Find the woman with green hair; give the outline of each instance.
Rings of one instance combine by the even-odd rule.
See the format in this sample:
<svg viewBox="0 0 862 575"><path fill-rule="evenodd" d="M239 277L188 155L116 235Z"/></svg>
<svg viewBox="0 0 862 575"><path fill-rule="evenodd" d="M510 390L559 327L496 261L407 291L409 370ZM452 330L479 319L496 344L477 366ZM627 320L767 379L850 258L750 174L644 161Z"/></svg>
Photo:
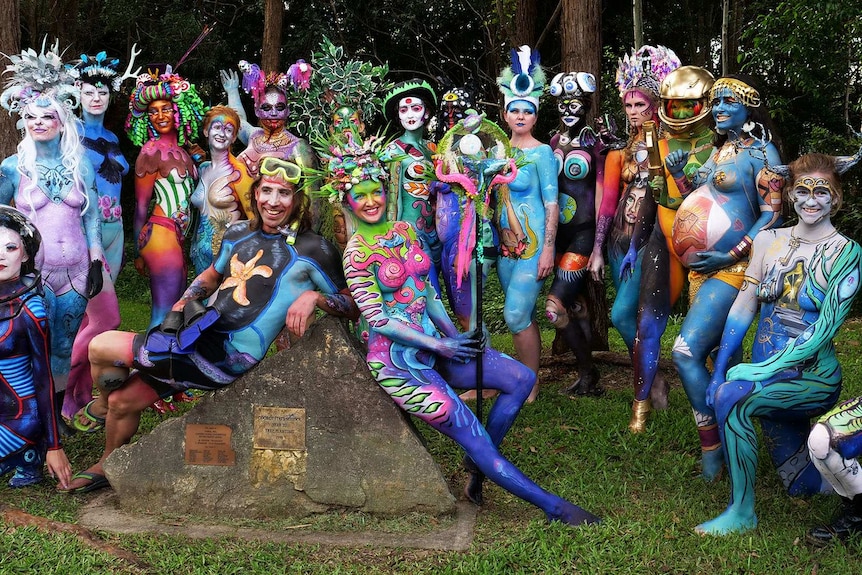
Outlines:
<svg viewBox="0 0 862 575"><path fill-rule="evenodd" d="M127 134L132 143L142 147L135 166L135 195L134 232L137 239L134 263L139 273L149 277L152 297L151 328L160 324L171 307L183 294L187 277L187 263L184 257L182 244L189 229L189 198L195 186L197 169L192 159L183 147L197 136L206 108L198 95L194 85L172 71L168 65L164 73L141 74L130 100L130 111L126 123ZM155 202L151 213L149 207L155 195Z"/></svg>

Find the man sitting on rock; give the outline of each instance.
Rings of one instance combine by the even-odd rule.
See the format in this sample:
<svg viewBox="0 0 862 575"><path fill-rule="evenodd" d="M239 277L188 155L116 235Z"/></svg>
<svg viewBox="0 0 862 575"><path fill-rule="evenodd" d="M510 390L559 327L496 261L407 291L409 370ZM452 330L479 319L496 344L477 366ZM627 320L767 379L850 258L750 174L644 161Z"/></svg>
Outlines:
<svg viewBox="0 0 862 575"><path fill-rule="evenodd" d="M228 385L259 362L285 325L294 337L302 337L318 308L333 315L356 318L359 314L346 286L338 252L332 244L310 231L311 218L309 197L297 186L302 172L297 164L269 156L261 161L260 173L254 185L252 207L255 219L233 223L226 231L217 257L212 265L194 280L162 324L145 334L111 331L94 337L89 349L94 380L109 393L105 427L106 435L105 449L98 463L75 475L67 491L79 494L108 486L101 464L117 448L129 442L138 429L141 414L153 401L186 389L215 390ZM211 296L213 301L205 308L202 302Z"/></svg>

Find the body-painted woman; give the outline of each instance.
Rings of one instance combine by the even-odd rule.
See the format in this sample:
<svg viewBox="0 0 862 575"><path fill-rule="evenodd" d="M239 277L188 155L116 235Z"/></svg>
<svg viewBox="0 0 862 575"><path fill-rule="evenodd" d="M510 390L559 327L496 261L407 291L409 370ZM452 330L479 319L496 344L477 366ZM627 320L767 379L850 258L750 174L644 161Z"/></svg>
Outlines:
<svg viewBox="0 0 862 575"><path fill-rule="evenodd" d="M579 377L564 392L579 395L599 395L603 390L598 386L599 374L592 361L592 333L589 310L585 300L588 261L595 240L596 222L596 198L601 196L603 173L603 145L599 143L596 133L585 124L596 88L594 75L583 72L556 75L549 86L550 93L558 99L558 109L561 125L550 144L556 159L558 171L559 206L558 225L555 242L555 276L547 297L546 315L577 359ZM568 310L573 310L571 319Z"/></svg>
<svg viewBox="0 0 862 575"><path fill-rule="evenodd" d="M776 224L780 218L782 178L768 168L780 163L777 147L769 140L768 115L757 91L748 83L735 78L722 78L713 85L710 94L717 135L717 145L709 159L697 172L690 185L683 172L689 154L682 152L671 153L666 160L667 168L681 184L685 198L679 208L673 225L672 242L676 254L689 270L690 306L673 347L673 360L693 410L702 449L703 477L712 480L722 468L724 459L713 409L706 404L706 390L710 377L706 363L709 355L719 342L721 335L713 326L723 323L743 281L752 241L760 231Z"/></svg>
<svg viewBox="0 0 862 575"><path fill-rule="evenodd" d="M104 283L102 291L88 302L85 315L73 344L71 369L61 414L79 431L93 431L101 427L101 418L93 413L91 404L93 383L88 356L88 345L95 335L119 327L120 321L119 305L114 286L124 261L124 238L121 201L122 178L128 173L129 166L120 149L118 137L105 127L105 119L112 93L117 93L124 79L136 77L131 71L137 53L133 47L132 57L124 74L117 69L119 61L101 52L94 56L82 55L74 68L81 94L81 112L83 123L83 143L86 154L95 169L95 180L98 197L98 212L101 222L101 235L108 277Z"/></svg>
<svg viewBox="0 0 862 575"><path fill-rule="evenodd" d="M104 281L103 252L93 166L87 158L81 140L81 122L73 113L79 102L79 90L73 85L74 79L59 59L58 48L57 43L46 53L44 47L38 55L33 49L13 58L14 75L0 99L4 108L21 114L26 132L16 154L2 161L0 184L0 202L8 204L13 201L19 210L29 217L40 231L43 241L37 264L41 272L48 302L51 339L51 367L57 391L65 390L69 375L73 342L83 318L88 299L100 292Z"/></svg>
<svg viewBox="0 0 862 575"><path fill-rule="evenodd" d="M183 243L190 230L189 201L197 176L197 169L192 159L183 147L197 136L206 109L194 86L168 69L157 75L144 74L138 77L138 82L130 100L130 112L126 122L127 133L132 143L142 147L135 166L135 199L134 229L137 252L134 265L140 274L149 276L153 307L149 327L159 325L173 304L182 295L187 279L187 264L183 252ZM148 207L155 196L155 203L151 213Z"/></svg>
<svg viewBox="0 0 862 575"><path fill-rule="evenodd" d="M832 339L850 312L862 273L862 247L838 232L830 220L840 205L842 197L838 174L857 161L859 157L838 159L820 154L808 154L793 162L786 171L776 168L789 176L785 196L799 217L796 226L759 232L754 240L751 259L741 288L727 317L706 401L714 407L727 460L731 486L731 502L721 515L696 527L697 532L716 535L753 529L758 524L754 506L754 487L757 464L758 441L753 419L759 418L766 445L786 489L792 495L820 493L823 478L808 456L807 443L811 417L822 414L834 405L841 391L842 376ZM727 368L739 347L759 308L760 316L750 362ZM815 427L811 440L815 447L815 462L828 451L829 433ZM720 115L725 106L720 102L715 105Z"/></svg>
<svg viewBox="0 0 862 575"><path fill-rule="evenodd" d="M606 243L612 279L616 288L616 296L611 311L612 322L632 355L637 328L638 295L641 275L641 257L647 237L642 237L636 248L637 258L630 275L620 276L623 259L630 246L641 204L647 194L648 156L645 141L644 122L651 121L658 124L659 87L662 80L680 64L674 52L664 47L645 46L620 59L616 75L616 83L624 109L629 129L629 138L624 148L610 150L605 158L601 203L598 210L595 239L589 264L591 274L596 281L602 281L605 263L603 252Z"/></svg>
<svg viewBox="0 0 862 575"><path fill-rule="evenodd" d="M420 80L397 83L386 95L383 103L385 119L392 124L398 122L404 131L400 136L391 142L389 152L396 159L389 168L392 175L388 192L387 220L392 221L406 221L411 224L430 255L437 271L441 266L441 244L436 231L434 203L431 194L431 175L434 169L430 159L435 146L423 137L428 119L432 117L436 104L436 95L428 83Z"/></svg>
<svg viewBox="0 0 862 575"><path fill-rule="evenodd" d="M214 254L218 253L222 238L228 226L242 219L250 219L252 215L250 190L253 179L248 172L247 165L231 153L231 146L235 141L241 125L239 117L233 109L225 106L215 106L208 111L204 117L202 128L209 145L209 160L201 164L198 184L189 201L198 209L200 217L190 247L190 257L197 273L201 273L212 264Z"/></svg>
<svg viewBox="0 0 862 575"><path fill-rule="evenodd" d="M39 482L43 476L43 465L47 463L49 473L58 478L61 487L67 487L71 474L70 465L61 445L50 366L48 324L45 302L40 293L39 279L32 274L41 239L38 231L21 213L4 205L0 210L0 333L0 378L4 384L0 386L0 476L14 472L8 484L13 487L22 487Z"/></svg>
<svg viewBox="0 0 862 575"><path fill-rule="evenodd" d="M346 148L336 145L329 149L328 184L324 188L337 198L341 197L356 220L356 232L348 243L344 256L345 275L352 295L370 328L367 359L372 375L399 406L457 442L466 452L480 472L505 489L541 508L549 519L576 525L595 522L598 518L567 501L540 488L499 453L498 446L515 419L535 380L531 371L507 356L487 347L482 355L484 386L500 391L484 427L451 388L476 388L476 357L482 344L480 332L460 333L446 312L430 280L431 262L411 226L404 222L388 222L385 217L387 174L370 143L362 147ZM464 491L468 498L478 501L477 489L481 484L476 473Z"/></svg>
<svg viewBox="0 0 862 575"><path fill-rule="evenodd" d="M552 273L554 266L554 245L559 218L556 161L553 150L531 135L537 120L539 98L544 88L545 76L539 63L539 55L525 46L518 51L512 51L512 66L503 71L497 82L504 96L505 109L504 118L512 133L511 145L518 150L519 164L523 165L514 181L498 190L496 222L499 235L498 273L505 299L503 313L505 322L513 335L513 341L519 360L534 372L538 372L541 353L541 341L535 317L536 303L544 280ZM530 400L534 399L538 391L538 380L530 394Z"/></svg>
<svg viewBox="0 0 862 575"><path fill-rule="evenodd" d="M633 348L633 359L635 396L629 428L632 433L644 432L652 401L666 402L667 387L663 379L657 378L662 338L673 305L681 294L685 278L684 268L671 247L672 228L677 209L682 201L681 194L673 175L660 167L664 177L653 178L650 182L651 192L644 196L629 247L621 265L620 275L626 277L634 270L638 256L638 247L646 241L641 258L641 278L638 297L637 330ZM704 69L692 66L683 66L669 73L660 84L661 107L658 113L667 135L658 141L661 158L678 151L689 153L687 162L682 170L686 180L691 179L701 164L707 160L712 150L712 137L709 92L714 80L711 74ZM662 385L652 394L654 381Z"/></svg>

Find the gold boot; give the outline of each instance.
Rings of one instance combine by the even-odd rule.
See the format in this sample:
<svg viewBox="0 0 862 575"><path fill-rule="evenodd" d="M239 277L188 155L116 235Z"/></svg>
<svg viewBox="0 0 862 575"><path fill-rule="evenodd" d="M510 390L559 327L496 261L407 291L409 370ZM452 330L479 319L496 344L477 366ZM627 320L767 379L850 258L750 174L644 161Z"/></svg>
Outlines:
<svg viewBox="0 0 862 575"><path fill-rule="evenodd" d="M648 398L644 400L634 400L632 407L632 417L628 426L629 431L634 434L643 433L646 428L646 423L647 417L651 409L650 399Z"/></svg>

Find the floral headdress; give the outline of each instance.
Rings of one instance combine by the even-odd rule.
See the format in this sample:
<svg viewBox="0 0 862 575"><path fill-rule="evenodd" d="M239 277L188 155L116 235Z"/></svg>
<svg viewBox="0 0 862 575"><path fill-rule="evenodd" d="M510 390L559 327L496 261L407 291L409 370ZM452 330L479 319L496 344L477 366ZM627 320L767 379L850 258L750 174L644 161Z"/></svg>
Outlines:
<svg viewBox="0 0 862 575"><path fill-rule="evenodd" d="M672 50L660 45L656 47L645 45L620 59L616 73L615 84L621 97L634 88L643 91L655 101L659 100L661 82L669 73L682 65L680 60Z"/></svg>
<svg viewBox="0 0 862 575"><path fill-rule="evenodd" d="M69 72L77 81L76 85L80 87L80 83L87 83L97 86L105 86L114 92L118 92L124 79L136 78L140 73L140 66L136 71L132 71L135 59L141 52L136 49L136 43L132 48L130 60L126 70L121 74L118 69L119 59L108 57L105 50L94 55L81 54L80 59L71 65Z"/></svg>
<svg viewBox="0 0 862 575"><path fill-rule="evenodd" d="M538 109L539 99L544 89L546 81L546 76L540 65L540 56L538 51L531 51L530 47L524 45L517 50L511 49L511 66L504 69L497 79L497 83L504 97L504 103L506 107L514 100L525 100L532 103Z"/></svg>
<svg viewBox="0 0 862 575"><path fill-rule="evenodd" d="M142 146L148 139L157 135L147 116L147 109L150 103L157 100L168 100L174 105L174 119L178 134L178 143L181 147L196 137L200 129L207 107L200 98L194 85L180 75L174 73L170 65L165 65L164 70L158 68L149 70L145 73L138 76L135 88L130 98L129 107L130 111L125 124L128 137L136 146Z"/></svg>
<svg viewBox="0 0 862 575"><path fill-rule="evenodd" d="M4 72L12 75L0 97L0 105L11 113L20 113L31 103L46 107L52 99L58 102L68 114L79 106L79 91L74 84L74 78L61 60L58 40L46 51L46 39L42 45L41 51L37 53L34 49L30 48L17 55L9 56L10 63Z"/></svg>
<svg viewBox="0 0 862 575"><path fill-rule="evenodd" d="M325 182L317 194L328 198L334 204L343 202L346 193L355 185L363 181L373 181L385 184L389 177L386 163L392 161L391 153L387 151L388 141L377 136L370 136L363 141L358 134L349 132L345 136L336 133L327 140L318 141L317 151L326 169L319 171Z"/></svg>

